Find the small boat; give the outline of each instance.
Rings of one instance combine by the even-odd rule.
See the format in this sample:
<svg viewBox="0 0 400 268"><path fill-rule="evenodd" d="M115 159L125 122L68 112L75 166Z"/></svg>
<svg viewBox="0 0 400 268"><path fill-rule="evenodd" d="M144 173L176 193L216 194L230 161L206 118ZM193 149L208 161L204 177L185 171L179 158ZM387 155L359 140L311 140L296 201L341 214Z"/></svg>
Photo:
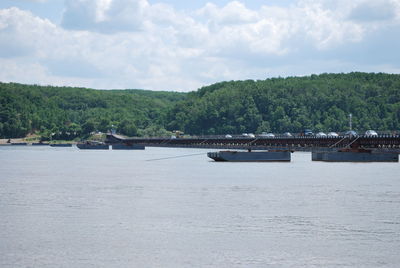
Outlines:
<svg viewBox="0 0 400 268"><path fill-rule="evenodd" d="M19 146L23 145L21 146L26 145L28 144L25 142L20 142L18 143L11 143L11 145L15 145Z"/></svg>
<svg viewBox="0 0 400 268"><path fill-rule="evenodd" d="M312 161L340 162L399 162L399 158L398 153L394 152L385 152L373 151L369 149L355 148L347 148L334 151L318 151L312 152Z"/></svg>
<svg viewBox="0 0 400 268"><path fill-rule="evenodd" d="M216 161L220 161L243 162L265 162L282 161L287 162L291 161L291 152L287 150L265 151L260 151L254 152L250 151L230 151L208 152L206 155Z"/></svg>
<svg viewBox="0 0 400 268"><path fill-rule="evenodd" d="M127 144L122 143L118 144L112 144L112 150L144 150L145 148L145 146L140 144Z"/></svg>
<svg viewBox="0 0 400 268"><path fill-rule="evenodd" d="M109 150L109 145L102 142L94 141L87 141L84 143L78 143L77 146L80 149L100 150Z"/></svg>
<svg viewBox="0 0 400 268"><path fill-rule="evenodd" d="M57 144L50 144L51 147L72 147L72 144L70 143L61 143Z"/></svg>

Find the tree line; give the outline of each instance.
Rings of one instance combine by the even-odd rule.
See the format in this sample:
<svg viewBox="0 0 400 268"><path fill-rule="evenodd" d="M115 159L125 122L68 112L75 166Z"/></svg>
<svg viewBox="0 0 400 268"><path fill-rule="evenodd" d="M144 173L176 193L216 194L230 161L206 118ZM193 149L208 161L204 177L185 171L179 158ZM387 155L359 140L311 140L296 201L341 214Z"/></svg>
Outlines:
<svg viewBox="0 0 400 268"><path fill-rule="evenodd" d="M300 132L305 129L312 129L316 131L348 131L348 114L353 114L353 128L361 130L373 129L384 131L400 130L400 75L389 74L359 73L350 73L348 74L325 74L302 77L276 78L259 81L254 80L222 82L201 88L195 92L189 93L186 99L177 103L169 112L167 128L172 129L181 129L189 133L204 134L225 134L273 132L279 133L288 132Z"/></svg>
<svg viewBox="0 0 400 268"><path fill-rule="evenodd" d="M0 138L24 137L29 133L39 133L43 138L66 139L82 138L96 131L106 132L114 127L119 133L131 136L158 136L169 135L174 130L179 130L192 135L253 133L270 132L299 132L306 128L318 131L343 131L348 129L348 114L353 114L353 128L361 130L372 129L386 131L400 130L400 75L380 73L362 73L357 72L346 74L325 74L302 77L274 78L263 80L229 81L217 83L188 93L166 92L158 92L142 90L98 90L83 88L28 85L13 83L0 83Z"/></svg>
<svg viewBox="0 0 400 268"><path fill-rule="evenodd" d="M43 86L12 83L0 83L0 138L9 138L24 137L30 133L38 133L45 139L62 139L69 140L77 138L83 138L94 132L106 132L113 128L128 136L163 135L167 132L164 127L167 122L166 114L176 102L184 99L185 94L172 92L160 92L140 90L97 90L84 88Z"/></svg>

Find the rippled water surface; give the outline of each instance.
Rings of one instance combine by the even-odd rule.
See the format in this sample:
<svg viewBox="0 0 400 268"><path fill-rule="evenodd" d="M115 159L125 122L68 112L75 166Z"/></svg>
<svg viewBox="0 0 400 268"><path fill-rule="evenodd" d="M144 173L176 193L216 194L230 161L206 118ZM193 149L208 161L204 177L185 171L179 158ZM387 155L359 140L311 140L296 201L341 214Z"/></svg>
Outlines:
<svg viewBox="0 0 400 268"><path fill-rule="evenodd" d="M64 267L305 267L400 267L400 163L334 163L312 162L310 153L293 153L291 163L219 163L210 161L206 156L207 150L193 149L148 148L144 151L80 151L76 148L22 147L2 146L0 150L0 268L37 267L43 268Z"/></svg>

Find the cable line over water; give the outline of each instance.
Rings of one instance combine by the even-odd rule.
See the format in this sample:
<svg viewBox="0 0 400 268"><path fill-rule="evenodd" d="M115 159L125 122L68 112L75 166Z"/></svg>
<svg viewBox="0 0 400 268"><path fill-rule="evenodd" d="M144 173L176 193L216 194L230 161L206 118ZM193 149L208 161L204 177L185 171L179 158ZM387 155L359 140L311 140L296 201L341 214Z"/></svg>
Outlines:
<svg viewBox="0 0 400 268"><path fill-rule="evenodd" d="M203 153L190 154L175 156L161 158L153 159L149 159L145 161L153 161L164 160L178 158L187 157L199 155L205 155L204 151Z"/></svg>

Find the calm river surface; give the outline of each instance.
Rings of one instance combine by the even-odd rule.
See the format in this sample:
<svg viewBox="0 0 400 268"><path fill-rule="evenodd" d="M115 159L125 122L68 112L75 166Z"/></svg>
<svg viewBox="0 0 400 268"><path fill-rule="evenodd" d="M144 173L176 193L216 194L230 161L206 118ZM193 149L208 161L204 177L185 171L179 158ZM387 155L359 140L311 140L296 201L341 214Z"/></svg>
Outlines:
<svg viewBox="0 0 400 268"><path fill-rule="evenodd" d="M205 156L208 150L196 149L149 148L144 151L79 151L76 147L66 148L1 146L0 151L0 268L108 267L293 267L400 267L400 163L334 163L312 162L310 153L293 153L291 163L214 163ZM154 159L186 155L192 156L159 160Z"/></svg>

